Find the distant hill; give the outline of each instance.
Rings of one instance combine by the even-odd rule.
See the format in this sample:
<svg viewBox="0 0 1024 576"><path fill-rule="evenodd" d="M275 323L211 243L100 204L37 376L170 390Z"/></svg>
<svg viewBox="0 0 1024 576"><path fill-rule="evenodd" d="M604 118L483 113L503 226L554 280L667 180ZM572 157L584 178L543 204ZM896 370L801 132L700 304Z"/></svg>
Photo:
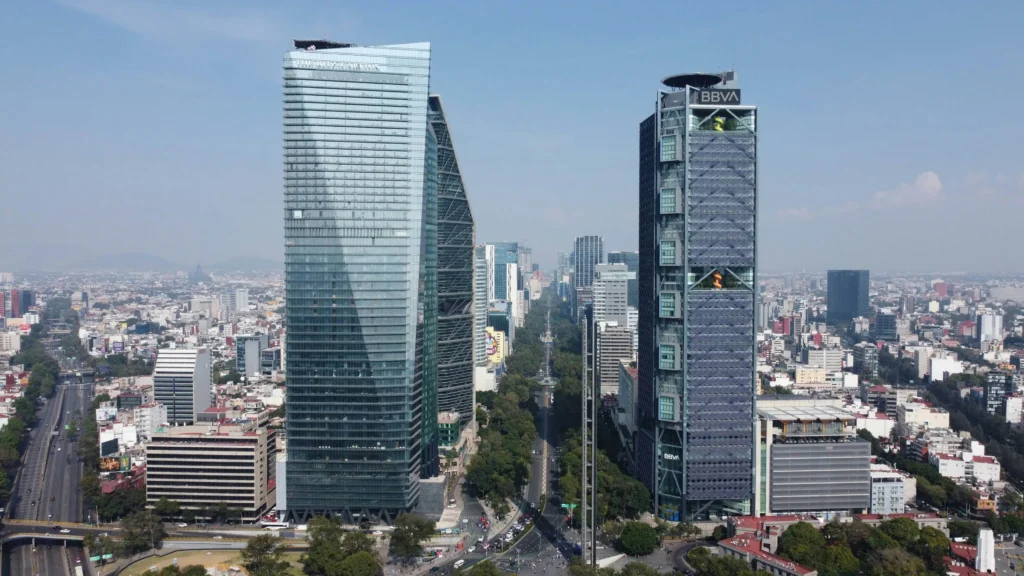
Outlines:
<svg viewBox="0 0 1024 576"><path fill-rule="evenodd" d="M254 257L233 257L206 267L211 270L226 272L235 271L247 272L254 271L260 272L283 271L284 267L283 262L276 261L264 258Z"/></svg>
<svg viewBox="0 0 1024 576"><path fill-rule="evenodd" d="M119 253L101 255L75 263L70 268L81 270L115 270L137 272L170 272L178 270L186 270L185 266L170 261L162 257L147 253L137 252Z"/></svg>

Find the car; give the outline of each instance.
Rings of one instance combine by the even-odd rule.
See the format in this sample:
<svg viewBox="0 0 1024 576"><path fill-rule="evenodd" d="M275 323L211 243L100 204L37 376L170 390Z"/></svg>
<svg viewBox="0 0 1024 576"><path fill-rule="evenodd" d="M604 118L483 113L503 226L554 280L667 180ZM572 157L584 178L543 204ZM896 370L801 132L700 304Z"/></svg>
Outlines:
<svg viewBox="0 0 1024 576"><path fill-rule="evenodd" d="M477 547L473 546L468 549L468 553L474 553Z"/></svg>
<svg viewBox="0 0 1024 576"><path fill-rule="evenodd" d="M36 504L36 500L32 500L31 503L32 506L35 506Z"/></svg>
<svg viewBox="0 0 1024 576"><path fill-rule="evenodd" d="M177 527L182 528L189 526L187 525L189 524L183 522L177 524Z"/></svg>
<svg viewBox="0 0 1024 576"><path fill-rule="evenodd" d="M223 539L223 536L221 535L217 535L213 536L213 539Z"/></svg>
<svg viewBox="0 0 1024 576"><path fill-rule="evenodd" d="M377 536L382 536L383 534L383 532L379 530L376 530L372 532L372 535Z"/></svg>
<svg viewBox="0 0 1024 576"><path fill-rule="evenodd" d="M57 450L58 452L62 450L61 447L58 447Z"/></svg>
<svg viewBox="0 0 1024 576"><path fill-rule="evenodd" d="M430 569L430 573L436 573L440 571L440 567L436 566L435 566Z"/></svg>
<svg viewBox="0 0 1024 576"><path fill-rule="evenodd" d="M482 537L478 537L477 542L479 544L484 542L484 538L481 536Z"/></svg>
<svg viewBox="0 0 1024 576"><path fill-rule="evenodd" d="M449 509L454 509L458 506L455 504L448 504L447 507Z"/></svg>
<svg viewBox="0 0 1024 576"><path fill-rule="evenodd" d="M51 528L55 531L59 531L63 529L62 527L58 525L55 525Z"/></svg>
<svg viewBox="0 0 1024 576"><path fill-rule="evenodd" d="M64 534L68 534L71 532L70 529L64 528L59 530L59 533Z"/></svg>

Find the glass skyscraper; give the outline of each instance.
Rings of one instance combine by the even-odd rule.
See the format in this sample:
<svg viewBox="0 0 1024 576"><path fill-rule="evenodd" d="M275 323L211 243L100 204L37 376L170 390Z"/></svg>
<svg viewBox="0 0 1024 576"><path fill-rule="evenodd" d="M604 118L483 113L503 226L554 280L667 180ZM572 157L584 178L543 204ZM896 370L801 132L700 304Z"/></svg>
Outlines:
<svg viewBox="0 0 1024 576"><path fill-rule="evenodd" d="M718 74L687 74L664 79L667 90L658 91L656 112L640 124L639 233L638 413L637 474L653 494L655 514L674 521L749 513L753 495L756 347L757 108L741 104L733 72Z"/></svg>
<svg viewBox="0 0 1024 576"><path fill-rule="evenodd" d="M472 420L474 408L473 381L474 308L474 221L440 96L431 95L429 99L429 119L438 142L437 171L438 215L438 336L437 401L439 412L458 412L460 428Z"/></svg>
<svg viewBox="0 0 1024 576"><path fill-rule="evenodd" d="M858 316L866 317L870 315L869 300L869 289L870 283L868 270L829 270L827 274L827 295L826 300L827 310L826 314L828 322L848 322Z"/></svg>
<svg viewBox="0 0 1024 576"><path fill-rule="evenodd" d="M595 275L595 266L605 263L604 245L602 236L580 236L575 238L574 245L575 262L574 267L574 287L592 286Z"/></svg>
<svg viewBox="0 0 1024 576"><path fill-rule="evenodd" d="M437 163L438 143L429 121L430 44L425 43L369 47L315 40L297 42L284 59L285 250L287 334L287 506L290 517L301 522L316 514L330 513L350 522L361 517L390 519L418 504L420 478L437 474Z"/></svg>
<svg viewBox="0 0 1024 576"><path fill-rule="evenodd" d="M515 242L499 242L493 244L494 248L494 299L499 300L514 300L515 296L515 292L519 289L517 281L516 286L509 286L507 267L510 263L518 265L519 258L518 254L519 250L519 245Z"/></svg>
<svg viewBox="0 0 1024 576"><path fill-rule="evenodd" d="M612 251L607 253L607 263L612 264L619 263L626 264L628 271L636 273L639 267L639 253L635 251ZM635 278L628 281L628 306L638 307L638 283Z"/></svg>

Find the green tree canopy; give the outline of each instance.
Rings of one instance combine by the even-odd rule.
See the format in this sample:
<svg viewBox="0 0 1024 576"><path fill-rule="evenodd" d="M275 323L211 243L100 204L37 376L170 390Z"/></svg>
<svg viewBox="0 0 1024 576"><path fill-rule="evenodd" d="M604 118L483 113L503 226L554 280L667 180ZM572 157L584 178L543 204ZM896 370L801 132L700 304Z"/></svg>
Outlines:
<svg viewBox="0 0 1024 576"><path fill-rule="evenodd" d="M378 576L381 570L380 564L375 556L366 551L360 551L345 558L341 565L341 576Z"/></svg>
<svg viewBox="0 0 1024 576"><path fill-rule="evenodd" d="M778 551L781 556L798 563L810 567L819 566L822 562L826 544L824 535L816 528L807 522L799 522L788 527L780 538Z"/></svg>
<svg viewBox="0 0 1024 576"><path fill-rule="evenodd" d="M435 532L435 523L422 517L410 514L402 514L395 520L394 529L391 538L390 550L393 555L404 560L409 560L422 553L422 543Z"/></svg>
<svg viewBox="0 0 1024 576"><path fill-rule="evenodd" d="M658 546L659 542L659 538L654 528L647 524L642 522L628 522L622 530L617 543L619 550L631 556L645 556L651 554Z"/></svg>
<svg viewBox="0 0 1024 576"><path fill-rule="evenodd" d="M245 566L250 576L279 576L289 570L290 566L289 562L282 560L283 551L281 538L272 534L263 534L249 539L241 554Z"/></svg>

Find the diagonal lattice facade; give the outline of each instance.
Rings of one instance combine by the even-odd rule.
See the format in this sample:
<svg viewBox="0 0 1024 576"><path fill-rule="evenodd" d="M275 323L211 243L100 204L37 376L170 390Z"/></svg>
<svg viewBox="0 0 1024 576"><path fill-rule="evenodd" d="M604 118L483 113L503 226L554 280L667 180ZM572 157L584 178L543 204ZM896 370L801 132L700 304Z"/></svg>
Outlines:
<svg viewBox="0 0 1024 576"><path fill-rule="evenodd" d="M438 410L442 412L458 412L463 427L473 416L473 268L474 222L440 96L432 95L429 99L429 120L438 140L438 242L437 246L438 260Z"/></svg>
<svg viewBox="0 0 1024 576"><path fill-rule="evenodd" d="M748 513L753 493L754 459L754 389L756 365L756 230L757 154L756 107L737 105L721 106L696 104L698 89L688 85L675 92L659 92L658 111L640 125L640 219L638 408L637 471L652 493L656 514L676 521ZM706 82L708 74L681 77Z"/></svg>

